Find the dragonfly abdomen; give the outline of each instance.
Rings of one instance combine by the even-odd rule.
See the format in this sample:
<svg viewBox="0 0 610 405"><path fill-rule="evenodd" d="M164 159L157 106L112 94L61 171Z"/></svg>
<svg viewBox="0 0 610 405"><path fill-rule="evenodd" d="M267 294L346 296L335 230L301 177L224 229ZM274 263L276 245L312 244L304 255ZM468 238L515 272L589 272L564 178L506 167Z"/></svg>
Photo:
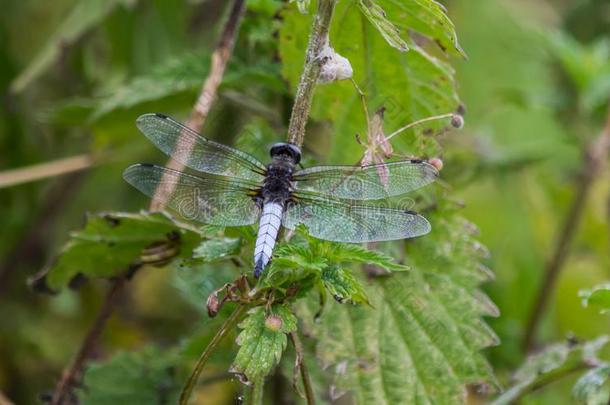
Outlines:
<svg viewBox="0 0 610 405"><path fill-rule="evenodd" d="M258 278L262 273L264 269L270 261L281 223L284 205L279 202L266 202L263 207L263 211L261 215L254 253L254 261L255 265L254 272L254 276Z"/></svg>

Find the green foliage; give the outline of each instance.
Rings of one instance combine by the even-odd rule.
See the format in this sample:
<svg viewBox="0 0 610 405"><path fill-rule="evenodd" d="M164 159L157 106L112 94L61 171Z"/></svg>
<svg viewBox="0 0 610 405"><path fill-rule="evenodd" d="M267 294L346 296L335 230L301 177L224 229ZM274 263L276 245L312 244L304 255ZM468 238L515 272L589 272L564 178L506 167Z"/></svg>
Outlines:
<svg viewBox="0 0 610 405"><path fill-rule="evenodd" d="M130 352L120 352L104 363L95 363L88 367L84 380L84 387L78 391L79 400L85 405L100 405L123 404L142 405L172 403L176 403L180 385L176 378L175 366L177 358L174 352L153 347L147 347L138 351Z"/></svg>
<svg viewBox="0 0 610 405"><path fill-rule="evenodd" d="M119 6L130 7L135 4L136 0L86 0L88 1L78 1L71 11L57 28L57 30L52 34L43 48L29 64L23 72L13 80L12 89L17 92L21 91L42 74L45 70L49 69L56 60L61 54L62 48L75 42L88 31L94 28L116 8Z"/></svg>
<svg viewBox="0 0 610 405"><path fill-rule="evenodd" d="M335 243L316 239L308 235L305 227L299 227L296 238L289 244L283 245L276 249L273 260L262 281L262 287L286 289L299 285L299 296L303 296L312 288L317 286L321 292L327 291L330 295L339 301L359 304L368 302L365 289L353 274L348 264L365 264L371 266L376 266L387 271L408 271L408 267L397 263L390 257L378 251L370 250L358 245Z"/></svg>
<svg viewBox="0 0 610 405"><path fill-rule="evenodd" d="M237 238L219 237L220 238L215 238L204 241L193 250L193 259L201 259L206 262L212 262L226 259L231 257L235 257L239 252L241 247L241 239Z"/></svg>
<svg viewBox="0 0 610 405"><path fill-rule="evenodd" d="M431 220L435 225L435 232L408 245L410 271L373 279L365 288L372 307L349 307L333 305L322 313L320 322L312 322L318 304L313 300L299 307L299 313L306 322L307 331L317 339L317 354L323 365L334 370L334 383L338 388L351 392L359 403L383 402L388 403L461 403L466 396L464 384L495 383L490 367L478 350L498 343L497 337L479 318L483 315L498 315L495 306L475 288L488 274L481 272L481 266L477 259L480 255L478 242L472 237L472 226L458 217L443 221L439 215Z"/></svg>
<svg viewBox="0 0 610 405"><path fill-rule="evenodd" d="M69 241L63 248L59 256L46 275L46 284L53 290L64 288L76 275L95 278L109 278L127 274L130 270L138 267L147 262L163 262L176 256L189 257L200 236L196 229L190 226L176 221L166 214L160 213L146 214L114 213L89 214L84 229L72 233ZM143 249L154 246L160 248L147 253Z"/></svg>
<svg viewBox="0 0 610 405"><path fill-rule="evenodd" d="M350 61L354 71L354 79L367 95L367 103L371 112L385 106L385 127L388 133L418 119L456 111L459 101L456 91L453 70L447 62L428 53L425 48L414 43L408 38L403 38L410 46L410 52L400 52L388 45L381 35L372 35L362 20L364 16L352 2L338 2L329 41L335 50ZM363 112L359 94L349 82L317 87L312 109L312 118L331 122L334 135L344 140L332 143L331 150L327 157L333 162L355 163L365 152L353 137L366 131L366 120ZM284 22L280 31L280 50L282 58L282 72L294 88L300 76L302 57L306 44L310 22L300 14L287 9L283 14ZM420 136L427 130L439 131L447 124L438 122L419 126L394 139L392 144L396 150L409 155L434 156L440 154L440 148L433 137Z"/></svg>
<svg viewBox="0 0 610 405"><path fill-rule="evenodd" d="M588 290L581 290L578 295L583 299L583 304L585 307L591 305L591 306L599 308L602 313L610 312L610 284L604 284L596 286L592 289Z"/></svg>
<svg viewBox="0 0 610 405"><path fill-rule="evenodd" d="M453 22L447 17L445 7L434 0L401 1L387 0L358 0L358 4L363 13L379 31L389 44L401 51L407 51L408 33L410 29L435 40L442 49L464 55L458 41Z"/></svg>
<svg viewBox="0 0 610 405"><path fill-rule="evenodd" d="M370 304L364 288L360 282L352 275L349 269L333 266L327 266L322 272L321 280L325 288L331 295L336 300L340 302L348 302L356 304Z"/></svg>
<svg viewBox="0 0 610 405"><path fill-rule="evenodd" d="M559 62L561 67L573 86L578 97L578 107L589 114L599 108L604 108L610 98L610 39L603 38L589 45L583 45L565 33L555 32L549 36L549 47L553 55Z"/></svg>
<svg viewBox="0 0 610 405"><path fill-rule="evenodd" d="M591 367L597 367L601 364L597 354L607 344L610 339L607 335L592 341L583 343L575 343L571 342L556 344L548 347L540 353L530 357L517 371L514 376L515 383L493 402L493 405L500 405L512 403L531 391L570 373ZM575 388L574 393L579 400L584 400L588 395L593 393L596 384L595 377L585 375L584 380L580 379ZM595 376L600 376L600 371L594 372ZM607 368L604 363L601 368Z"/></svg>
<svg viewBox="0 0 610 405"><path fill-rule="evenodd" d="M391 22L386 18L386 14L380 6L372 0L359 0L357 3L363 13L370 22L370 23L374 25L379 32L390 45L400 51L406 51L409 49L407 44L401 37L400 30Z"/></svg>
<svg viewBox="0 0 610 405"><path fill-rule="evenodd" d="M297 6L299 10L302 14L307 14L310 6L310 0L290 0L291 3L296 2Z"/></svg>
<svg viewBox="0 0 610 405"><path fill-rule="evenodd" d="M576 383L573 388L573 395L576 400L583 404L590 405L607 404L610 397L607 384L604 391L604 386L610 379L610 364L607 363L604 365L596 367L584 374Z"/></svg>
<svg viewBox="0 0 610 405"><path fill-rule="evenodd" d="M231 372L241 375L243 380L249 383L261 381L280 360L287 343L287 334L296 331L296 318L287 305L275 304L268 311L263 307L257 307L249 311L248 316L239 326L242 330L237 339L240 348L231 367Z"/></svg>

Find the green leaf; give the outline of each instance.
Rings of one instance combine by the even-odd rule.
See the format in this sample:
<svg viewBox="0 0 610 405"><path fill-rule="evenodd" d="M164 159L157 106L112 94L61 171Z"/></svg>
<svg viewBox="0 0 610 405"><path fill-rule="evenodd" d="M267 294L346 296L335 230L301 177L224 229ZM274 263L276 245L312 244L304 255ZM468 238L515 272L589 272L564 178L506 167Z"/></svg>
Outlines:
<svg viewBox="0 0 610 405"><path fill-rule="evenodd" d="M605 364L589 371L579 378L572 390L574 398L584 404L590 405L599 404L607 404L609 399L609 392L603 390L604 385L607 383L610 377L610 364Z"/></svg>
<svg viewBox="0 0 610 405"><path fill-rule="evenodd" d="M350 391L358 403L410 404L415 403L460 403L464 401L467 384L496 384L491 369L479 350L498 343L497 337L481 319L482 316L497 316L498 310L477 288L483 277L480 273L480 255L478 243L472 236L472 229L464 228L467 223L457 216L441 222L441 214L430 220L437 227L430 235L409 243L408 255L412 271L371 279L366 288L371 306L348 307L341 305L331 305L323 311L319 322L312 321L320 306L314 298L299 306L299 314L307 331L318 340L316 352L324 367L335 371L334 384L338 389Z"/></svg>
<svg viewBox="0 0 610 405"><path fill-rule="evenodd" d="M351 273L349 269L335 266L328 266L322 273L321 279L327 291L339 302L347 302L357 304L370 304L363 286Z"/></svg>
<svg viewBox="0 0 610 405"><path fill-rule="evenodd" d="M567 34L560 32L552 32L548 37L549 48L554 57L559 61L561 67L569 78L576 89L580 105L584 110L590 113L595 109L606 105L610 97L610 40L603 38L589 45L582 44Z"/></svg>
<svg viewBox="0 0 610 405"><path fill-rule="evenodd" d="M120 5L127 7L131 7L135 4L136 0L83 0L76 2L75 6L53 33L42 49L36 56L12 83L11 87L14 92L20 92L49 68L59 57L63 48L74 43L88 31L92 29L107 17L114 9Z"/></svg>
<svg viewBox="0 0 610 405"><path fill-rule="evenodd" d="M310 0L290 0L291 4L292 3L296 2L299 10L301 14L307 14L310 6Z"/></svg>
<svg viewBox="0 0 610 405"><path fill-rule="evenodd" d="M296 318L287 305L273 305L268 313L261 307L256 307L249 312L247 317L239 326L243 329L237 339L240 347L230 371L240 375L246 383L263 379L280 360L287 343L287 334L296 330Z"/></svg>
<svg viewBox="0 0 610 405"><path fill-rule="evenodd" d="M207 76L210 64L208 54L194 53L168 60L165 64L153 68L149 73L136 77L101 99L93 113L92 118L97 119L115 110L131 108L140 104L186 93L196 93L200 88L202 78ZM273 90L282 90L284 86L277 78L276 72L277 68L275 64L270 64L264 61L257 65L246 65L233 62L223 79L222 89L238 87L244 83L255 83L264 85Z"/></svg>
<svg viewBox="0 0 610 405"><path fill-rule="evenodd" d="M388 134L415 120L455 111L460 104L456 91L454 72L448 62L429 55L419 46L413 43L409 52L397 52L387 44L381 36L371 34L362 20L363 16L352 2L338 2L333 22L331 43L335 50L349 60L354 70L354 79L367 95L368 111L376 111L380 106L385 106L384 127ZM312 143L311 147L332 162L355 163L364 155L364 149L356 140L355 135L367 133L367 125L360 98L352 83L345 81L317 87L311 111L312 119L329 122L332 136L341 138L332 141L329 148L323 149ZM306 45L310 22L294 10L285 10L283 14L284 23L280 31L280 53L283 62L282 72L295 90L300 76L302 58ZM424 133L442 131L449 123L436 121L417 126L392 139L392 145L396 153L418 156L438 156L442 150L433 136L424 136Z"/></svg>
<svg viewBox="0 0 610 405"><path fill-rule="evenodd" d="M241 248L241 239L237 238L219 237L206 240L194 249L193 254L193 259L201 259L207 262L212 262L226 259L238 255Z"/></svg>
<svg viewBox="0 0 610 405"><path fill-rule="evenodd" d="M79 401L84 405L98 405L121 404L144 405L152 404L173 403L177 402L180 383L176 380L173 368L177 361L176 356L167 350L162 350L152 347L148 347L136 352L120 352L104 363L95 363L88 367L84 377L84 387L78 390Z"/></svg>
<svg viewBox="0 0 610 405"><path fill-rule="evenodd" d="M464 53L459 44L453 23L447 15L445 7L435 0L414 0L410 1L390 0L376 0L388 15L388 19L394 23L406 35L410 29L434 40L442 49L464 56Z"/></svg>
<svg viewBox="0 0 610 405"><path fill-rule="evenodd" d="M131 267L141 265L147 261L163 262L176 256L189 257L200 237L198 231L194 228L176 221L165 213L143 213L137 214L116 212L89 214L84 229L72 233L69 241L63 248L57 260L46 273L45 280L48 287L54 290L63 288L76 276L109 278L127 273ZM167 247L160 250L152 249L146 252L142 250L154 244L159 247L163 244Z"/></svg>
<svg viewBox="0 0 610 405"><path fill-rule="evenodd" d="M590 290L581 290L578 295L582 298L583 306L587 307L589 305L600 308L600 311L603 313L610 311L610 284L604 284L597 286Z"/></svg>
<svg viewBox="0 0 610 405"><path fill-rule="evenodd" d="M372 0L358 0L357 3L361 11L372 24L376 27L379 32L391 46L403 52L408 50L409 48L407 44L401 37L400 30L391 22L386 18L386 14L380 6Z"/></svg>
<svg viewBox="0 0 610 405"><path fill-rule="evenodd" d="M514 376L515 384L491 403L495 405L500 405L513 403L535 387L542 386L560 376L588 367L599 362L597 358L598 353L610 340L609 336L603 336L598 339L580 344L564 343L552 345L540 353L530 357L522 367L518 369Z"/></svg>
<svg viewBox="0 0 610 405"><path fill-rule="evenodd" d="M377 266L390 271L408 271L410 267L398 263L391 257L381 252L363 247L364 246L353 244L341 244L322 241L318 241L318 244L324 246L324 248L320 250L325 250L329 252L333 261L340 263L345 263L349 262L354 263L362 263Z"/></svg>

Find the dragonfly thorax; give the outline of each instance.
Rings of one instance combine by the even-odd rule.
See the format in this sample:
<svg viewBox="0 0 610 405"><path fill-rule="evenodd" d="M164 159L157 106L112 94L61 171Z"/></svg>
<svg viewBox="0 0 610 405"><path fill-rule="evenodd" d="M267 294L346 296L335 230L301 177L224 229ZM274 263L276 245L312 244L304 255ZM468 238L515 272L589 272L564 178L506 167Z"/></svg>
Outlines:
<svg viewBox="0 0 610 405"><path fill-rule="evenodd" d="M265 179L261 191L261 196L264 202L268 202L272 201L281 203L282 205L290 199L293 189L292 175L293 171L293 166L292 162L281 160L274 157L274 162L268 165Z"/></svg>

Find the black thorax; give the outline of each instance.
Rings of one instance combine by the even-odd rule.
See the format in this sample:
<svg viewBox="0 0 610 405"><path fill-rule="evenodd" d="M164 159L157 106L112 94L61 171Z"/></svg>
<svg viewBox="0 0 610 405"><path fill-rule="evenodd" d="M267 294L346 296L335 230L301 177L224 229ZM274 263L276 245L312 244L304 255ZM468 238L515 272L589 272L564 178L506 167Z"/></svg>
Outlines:
<svg viewBox="0 0 610 405"><path fill-rule="evenodd" d="M293 190L292 175L294 168L294 166L292 162L282 159L274 158L272 163L267 166L267 173L260 194L263 203L270 202L276 202L284 204L290 200Z"/></svg>

